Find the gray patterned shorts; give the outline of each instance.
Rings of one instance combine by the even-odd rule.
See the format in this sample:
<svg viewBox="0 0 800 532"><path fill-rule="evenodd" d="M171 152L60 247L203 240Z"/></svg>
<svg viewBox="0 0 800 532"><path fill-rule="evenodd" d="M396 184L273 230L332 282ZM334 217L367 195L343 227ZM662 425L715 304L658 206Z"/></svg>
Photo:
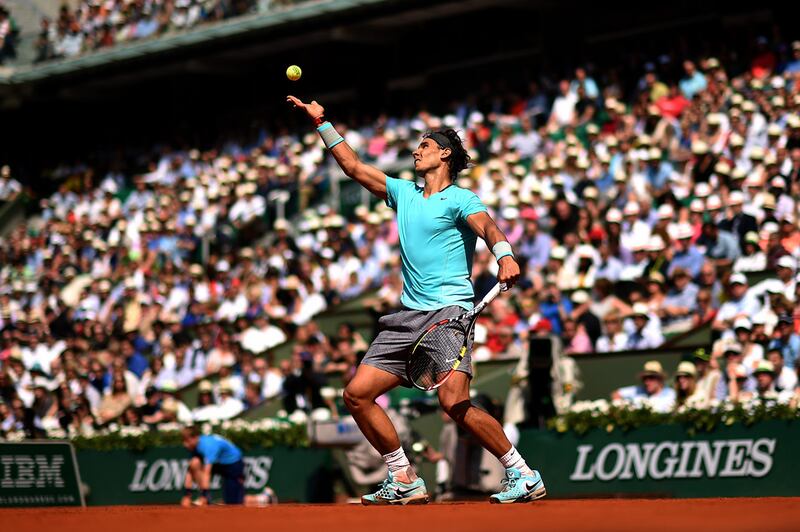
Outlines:
<svg viewBox="0 0 800 532"><path fill-rule="evenodd" d="M405 387L412 387L406 376L406 361L413 347L414 343L425 330L433 324L439 321L455 317L465 312L464 308L455 305L436 310L428 311L405 309L379 318L379 332L363 358L362 363L382 370L401 378ZM472 375L471 360L472 343L474 334L470 334L467 351L462 362L457 370L467 374L471 379Z"/></svg>

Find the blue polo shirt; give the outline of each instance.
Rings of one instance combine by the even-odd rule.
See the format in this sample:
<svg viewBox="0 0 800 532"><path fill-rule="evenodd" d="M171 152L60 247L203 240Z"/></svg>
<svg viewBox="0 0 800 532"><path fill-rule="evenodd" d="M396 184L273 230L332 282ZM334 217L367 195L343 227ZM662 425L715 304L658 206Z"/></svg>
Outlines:
<svg viewBox="0 0 800 532"><path fill-rule="evenodd" d="M468 310L473 306L474 293L470 277L477 236L467 224L467 217L487 210L475 193L453 184L427 198L423 196L424 189L413 182L386 176L387 197L386 204L397 212L397 222L400 244L403 287L401 302L407 308L425 311L436 310L457 304Z"/></svg>
<svg viewBox="0 0 800 532"><path fill-rule="evenodd" d="M201 435L195 451L203 460L204 464L216 464L227 465L235 463L242 459L242 453L236 446L227 440L217 435Z"/></svg>

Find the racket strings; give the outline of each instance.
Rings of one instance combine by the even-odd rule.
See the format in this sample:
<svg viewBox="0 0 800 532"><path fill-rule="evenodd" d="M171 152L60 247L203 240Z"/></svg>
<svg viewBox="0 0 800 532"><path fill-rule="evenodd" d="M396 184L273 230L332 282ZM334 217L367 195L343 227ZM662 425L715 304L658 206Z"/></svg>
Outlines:
<svg viewBox="0 0 800 532"><path fill-rule="evenodd" d="M412 354L409 366L409 377L419 386L428 389L434 387L453 367L465 343L464 327L457 322L454 322L435 327L424 336Z"/></svg>

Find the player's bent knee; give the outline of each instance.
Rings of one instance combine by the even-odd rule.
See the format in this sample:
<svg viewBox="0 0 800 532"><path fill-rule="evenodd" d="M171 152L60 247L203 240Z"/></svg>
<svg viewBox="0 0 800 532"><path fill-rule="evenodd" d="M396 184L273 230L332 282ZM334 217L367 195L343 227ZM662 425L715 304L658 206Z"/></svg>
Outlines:
<svg viewBox="0 0 800 532"><path fill-rule="evenodd" d="M368 400L364 393L359 393L359 390L349 386L345 388L343 395L343 400L349 411L357 410L365 404Z"/></svg>
<svg viewBox="0 0 800 532"><path fill-rule="evenodd" d="M445 413L455 421L460 422L465 416L467 411L471 406L469 399L452 398L446 397L440 397L440 404Z"/></svg>
<svg viewBox="0 0 800 532"><path fill-rule="evenodd" d="M202 467L202 463L199 457L192 457L189 463L189 468L191 471L195 471L200 469Z"/></svg>

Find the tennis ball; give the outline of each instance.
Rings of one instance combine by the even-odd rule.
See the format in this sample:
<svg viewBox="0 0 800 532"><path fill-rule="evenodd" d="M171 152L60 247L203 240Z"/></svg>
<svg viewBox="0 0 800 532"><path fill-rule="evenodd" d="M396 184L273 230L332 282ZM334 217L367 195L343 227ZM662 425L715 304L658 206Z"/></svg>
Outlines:
<svg viewBox="0 0 800 532"><path fill-rule="evenodd" d="M296 81L302 76L302 71L300 67L296 65L292 65L287 68L286 73L287 78L292 81Z"/></svg>

